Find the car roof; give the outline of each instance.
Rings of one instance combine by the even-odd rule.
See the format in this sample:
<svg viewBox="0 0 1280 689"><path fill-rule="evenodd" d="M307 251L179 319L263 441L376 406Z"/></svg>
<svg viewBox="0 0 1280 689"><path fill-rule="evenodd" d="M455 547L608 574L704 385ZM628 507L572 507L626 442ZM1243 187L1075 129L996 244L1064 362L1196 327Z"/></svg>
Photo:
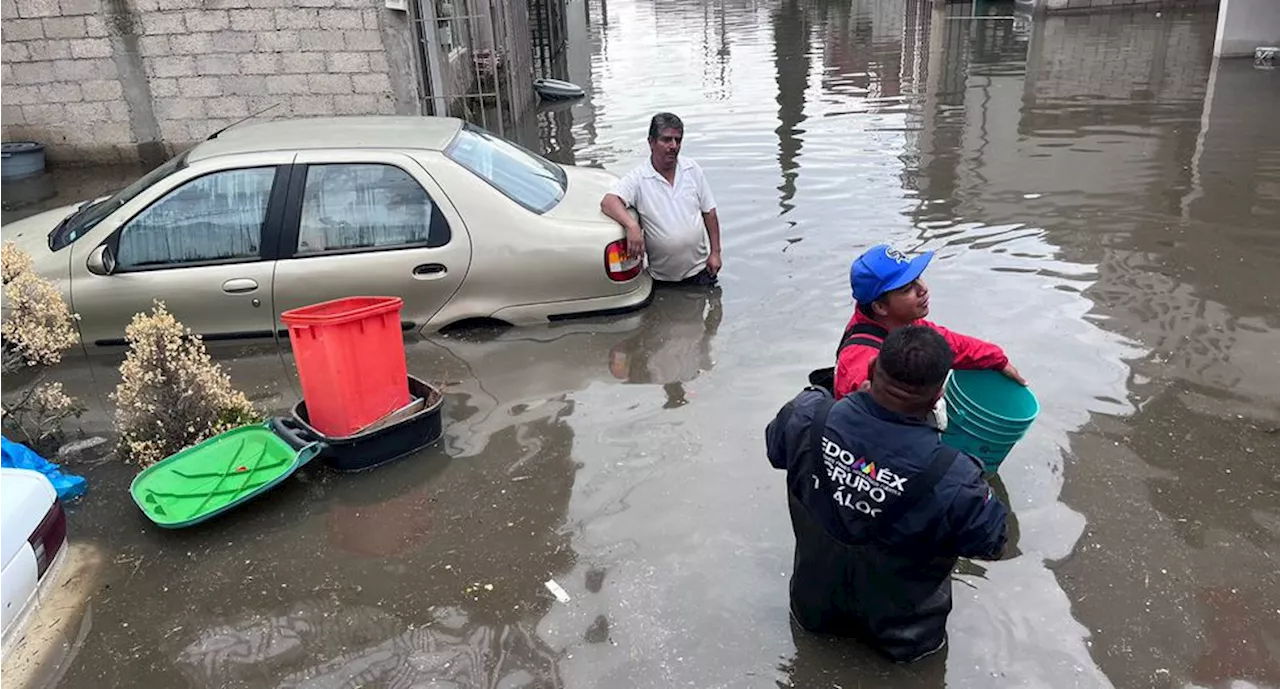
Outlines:
<svg viewBox="0 0 1280 689"><path fill-rule="evenodd" d="M200 143L187 153L187 160L192 162L218 156L284 150L307 150L341 148L378 148L442 150L453 140L463 123L460 119L428 116L354 116L344 117L285 119L236 125L218 134L216 138Z"/></svg>

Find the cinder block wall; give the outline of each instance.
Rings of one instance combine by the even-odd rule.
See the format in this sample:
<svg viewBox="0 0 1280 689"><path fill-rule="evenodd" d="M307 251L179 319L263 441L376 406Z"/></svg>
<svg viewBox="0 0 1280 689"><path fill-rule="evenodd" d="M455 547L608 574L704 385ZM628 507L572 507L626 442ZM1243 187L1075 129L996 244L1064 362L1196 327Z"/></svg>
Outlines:
<svg viewBox="0 0 1280 689"><path fill-rule="evenodd" d="M1050 11L1073 11L1086 12L1129 9L1158 10L1182 8L1193 8L1216 7L1220 0L1039 0L1040 4Z"/></svg>
<svg viewBox="0 0 1280 689"><path fill-rule="evenodd" d="M274 105L265 117L419 113L421 105L411 26L405 13L385 10L377 0L89 0L0 0L3 4L3 139L41 141L51 160L78 163L130 162L182 148L249 114Z"/></svg>

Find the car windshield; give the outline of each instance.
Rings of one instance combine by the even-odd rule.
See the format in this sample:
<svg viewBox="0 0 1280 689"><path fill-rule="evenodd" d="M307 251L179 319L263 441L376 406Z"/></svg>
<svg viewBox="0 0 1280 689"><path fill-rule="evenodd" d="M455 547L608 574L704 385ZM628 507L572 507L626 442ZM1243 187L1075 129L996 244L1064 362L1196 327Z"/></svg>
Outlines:
<svg viewBox="0 0 1280 689"><path fill-rule="evenodd" d="M57 251L73 243L113 212L134 198L140 193L166 177L186 167L186 154L184 153L155 168L131 184L103 200L85 202L75 212L59 223L49 235L49 246L51 251Z"/></svg>
<svg viewBox="0 0 1280 689"><path fill-rule="evenodd" d="M519 146L467 123L445 152L447 156L484 180L508 197L535 213L545 213L556 205L564 196L567 186L567 176L562 168Z"/></svg>

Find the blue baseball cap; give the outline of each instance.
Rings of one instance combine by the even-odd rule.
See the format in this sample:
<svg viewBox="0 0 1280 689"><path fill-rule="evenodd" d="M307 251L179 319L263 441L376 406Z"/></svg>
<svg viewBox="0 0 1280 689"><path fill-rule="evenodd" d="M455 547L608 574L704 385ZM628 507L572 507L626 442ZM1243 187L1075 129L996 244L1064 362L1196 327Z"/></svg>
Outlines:
<svg viewBox="0 0 1280 689"><path fill-rule="evenodd" d="M852 263L850 271L850 282L854 299L859 303L871 303L885 293L905 286L918 278L924 271L934 255L934 251L928 251L914 258L910 258L887 244L879 244L867 250Z"/></svg>

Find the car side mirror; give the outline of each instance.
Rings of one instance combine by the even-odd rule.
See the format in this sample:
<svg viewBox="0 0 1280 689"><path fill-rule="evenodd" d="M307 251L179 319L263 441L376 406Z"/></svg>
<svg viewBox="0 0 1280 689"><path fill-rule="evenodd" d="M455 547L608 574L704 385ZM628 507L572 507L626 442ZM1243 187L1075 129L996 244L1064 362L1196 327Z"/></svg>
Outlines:
<svg viewBox="0 0 1280 689"><path fill-rule="evenodd" d="M116 266L116 260L109 246L105 245L100 245L92 251L87 260L87 268L90 273L101 276L108 276L114 273Z"/></svg>

